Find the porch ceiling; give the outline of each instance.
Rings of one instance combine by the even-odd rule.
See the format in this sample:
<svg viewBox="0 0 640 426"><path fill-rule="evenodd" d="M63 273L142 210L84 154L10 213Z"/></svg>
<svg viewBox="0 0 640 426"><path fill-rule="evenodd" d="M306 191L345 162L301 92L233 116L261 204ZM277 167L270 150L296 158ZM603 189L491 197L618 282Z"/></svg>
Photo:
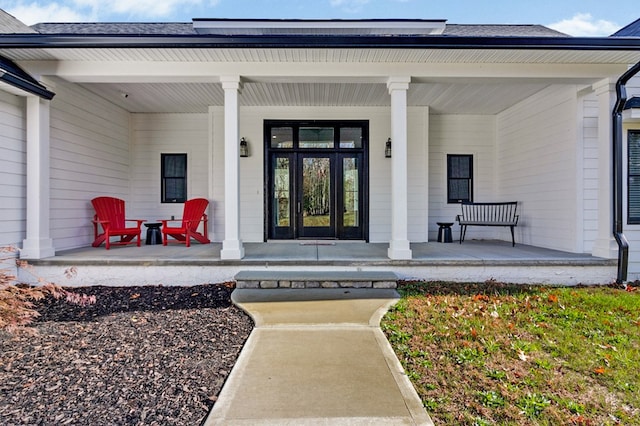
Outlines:
<svg viewBox="0 0 640 426"><path fill-rule="evenodd" d="M206 113L208 106L223 106L224 94L219 83L86 83L82 85L92 92L131 112L144 113ZM411 106L430 106L432 113L443 114L447 113L466 114L495 114L524 99L549 85L549 82L518 83L469 83L462 81L458 83L447 82L419 83L411 84L407 102ZM385 84L366 83L255 83L244 83L240 98L241 106L390 106L390 98Z"/></svg>
<svg viewBox="0 0 640 426"><path fill-rule="evenodd" d="M218 80L220 75L241 75L245 83L239 102L244 106L388 106L390 101L385 82L390 75L411 75L412 81L408 95L409 106L429 106L433 113L478 114L496 114L552 84L569 83L585 87L606 77L616 77L626 70L627 65L640 60L640 50L581 50L475 49L297 48L127 48L105 47L59 48L2 48L0 53L24 66L32 75L55 76L82 85L90 91L131 112L146 113L205 113L209 106L222 106L224 96Z"/></svg>

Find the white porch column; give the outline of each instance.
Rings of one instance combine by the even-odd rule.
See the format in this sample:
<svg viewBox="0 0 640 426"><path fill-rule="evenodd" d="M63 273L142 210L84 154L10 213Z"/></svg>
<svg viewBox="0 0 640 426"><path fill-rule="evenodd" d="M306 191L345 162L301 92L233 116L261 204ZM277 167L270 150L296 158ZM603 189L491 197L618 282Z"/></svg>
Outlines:
<svg viewBox="0 0 640 426"><path fill-rule="evenodd" d="M593 85L594 90L598 97L598 105L599 109L598 122L598 231L592 254L599 257L608 258L617 258L618 248L612 233L613 207L613 200L612 187L613 177L612 164L613 160L612 139L612 109L615 103L615 84L607 79Z"/></svg>
<svg viewBox="0 0 640 426"><path fill-rule="evenodd" d="M34 96L27 96L26 101L27 110L26 125L26 164L27 168L26 185L26 237L23 241L23 246L19 256L23 259L39 259L54 256L55 252L50 234L50 118L50 102Z"/></svg>
<svg viewBox="0 0 640 426"><path fill-rule="evenodd" d="M392 146L391 169L391 239L388 254L388 258L400 260L413 258L408 238L408 215L407 211L408 203L407 153L407 93L411 77L390 77L387 83L387 87L391 98L391 132Z"/></svg>
<svg viewBox="0 0 640 426"><path fill-rule="evenodd" d="M240 235L240 196L239 173L239 95L241 88L240 76L227 76L220 79L224 92L224 148L225 170L225 193L224 197L225 215L225 235L221 252L221 259L242 259L244 255L244 250Z"/></svg>

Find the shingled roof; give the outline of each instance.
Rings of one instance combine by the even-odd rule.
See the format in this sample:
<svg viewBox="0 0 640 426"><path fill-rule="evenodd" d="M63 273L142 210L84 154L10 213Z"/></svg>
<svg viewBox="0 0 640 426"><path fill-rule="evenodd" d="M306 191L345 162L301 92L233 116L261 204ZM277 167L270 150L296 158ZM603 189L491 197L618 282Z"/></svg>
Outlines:
<svg viewBox="0 0 640 426"><path fill-rule="evenodd" d="M35 33L36 31L19 20L10 14L1 9L0 10L0 34L18 34Z"/></svg>
<svg viewBox="0 0 640 426"><path fill-rule="evenodd" d="M193 23L117 23L94 22L90 23L39 23L32 26L34 30L42 34L80 34L103 35L117 34L124 35L193 35L197 34L193 28Z"/></svg>
<svg viewBox="0 0 640 426"><path fill-rule="evenodd" d="M194 28L192 23L40 23L32 26L33 29L42 34L52 34L121 35L195 35L199 34ZM540 25L469 25L447 24L442 35L451 36L480 37L568 37L568 35Z"/></svg>
<svg viewBox="0 0 640 426"><path fill-rule="evenodd" d="M640 37L640 19L635 21L624 27L612 35L612 37Z"/></svg>

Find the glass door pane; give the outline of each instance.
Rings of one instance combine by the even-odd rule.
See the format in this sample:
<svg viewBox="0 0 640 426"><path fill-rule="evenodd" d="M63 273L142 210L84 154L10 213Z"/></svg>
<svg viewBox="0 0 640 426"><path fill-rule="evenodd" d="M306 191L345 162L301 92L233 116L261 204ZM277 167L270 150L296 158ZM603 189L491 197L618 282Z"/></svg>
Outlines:
<svg viewBox="0 0 640 426"><path fill-rule="evenodd" d="M343 219L342 223L344 227L358 227L360 224L359 209L359 175L357 158L343 158L343 174L342 178L343 208Z"/></svg>
<svg viewBox="0 0 640 426"><path fill-rule="evenodd" d="M303 226L321 226L323 227L330 226L330 201L331 187L330 158L304 158L303 163Z"/></svg>
<svg viewBox="0 0 640 426"><path fill-rule="evenodd" d="M293 167L292 156L289 154L279 154L271 156L271 166L269 195L270 199L269 205L270 213L269 238L294 238L294 221L292 220L293 208L294 203L292 194L293 182Z"/></svg>
<svg viewBox="0 0 640 426"><path fill-rule="evenodd" d="M274 171L274 197L273 204L274 208L273 215L276 228L277 227L288 227L290 224L290 199L290 163L289 158L276 158L276 163Z"/></svg>

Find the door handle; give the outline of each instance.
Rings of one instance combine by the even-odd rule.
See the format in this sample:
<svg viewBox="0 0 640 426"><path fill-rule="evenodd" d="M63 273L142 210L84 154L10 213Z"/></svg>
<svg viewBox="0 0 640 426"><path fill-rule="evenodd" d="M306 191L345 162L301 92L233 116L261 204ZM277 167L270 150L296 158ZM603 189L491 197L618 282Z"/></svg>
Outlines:
<svg viewBox="0 0 640 426"><path fill-rule="evenodd" d="M298 202L297 205L297 213L300 214L301 212L301 202Z"/></svg>

